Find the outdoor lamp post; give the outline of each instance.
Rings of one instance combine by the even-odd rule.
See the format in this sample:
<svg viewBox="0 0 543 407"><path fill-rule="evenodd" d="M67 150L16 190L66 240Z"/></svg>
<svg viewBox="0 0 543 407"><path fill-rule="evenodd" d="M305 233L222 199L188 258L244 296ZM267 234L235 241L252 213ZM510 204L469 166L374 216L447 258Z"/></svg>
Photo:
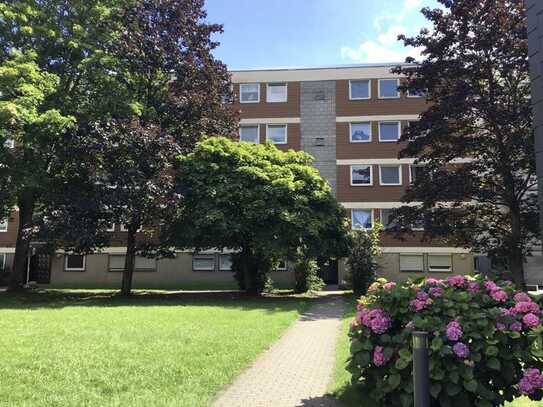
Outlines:
<svg viewBox="0 0 543 407"><path fill-rule="evenodd" d="M429 378L429 368L428 345L428 332L416 331L413 334L413 369L414 391L414 407L430 407Z"/></svg>

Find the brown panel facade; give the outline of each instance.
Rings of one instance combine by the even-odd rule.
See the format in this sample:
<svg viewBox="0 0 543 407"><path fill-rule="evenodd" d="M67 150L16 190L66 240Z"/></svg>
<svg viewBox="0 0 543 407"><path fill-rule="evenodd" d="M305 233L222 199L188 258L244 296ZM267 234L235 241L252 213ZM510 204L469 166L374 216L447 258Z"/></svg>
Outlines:
<svg viewBox="0 0 543 407"><path fill-rule="evenodd" d="M6 232L0 232L0 247L15 247L16 243L18 226L19 224L18 215L18 211L13 210L9 217L8 222L8 227Z"/></svg>
<svg viewBox="0 0 543 407"><path fill-rule="evenodd" d="M391 114L418 114L427 109L427 104L424 98L408 98L405 94L401 94L399 99L378 99L378 78L371 80L371 98L366 100L349 100L349 80L340 80L336 81L336 115L338 116L384 115Z"/></svg>
<svg viewBox="0 0 543 407"><path fill-rule="evenodd" d="M337 159L351 159L370 158L374 159L383 158L397 158L400 151L407 146L405 142L400 143L394 142L379 142L379 134L378 132L379 122L375 121L371 123L372 133L371 142L350 142L350 123L342 122L336 123L336 155ZM401 122L402 131L409 123L405 121Z"/></svg>
<svg viewBox="0 0 543 407"><path fill-rule="evenodd" d="M337 166L337 198L339 202L400 202L403 195L409 184L409 165L403 163L402 168L402 186L383 186L379 185L379 165L372 165L372 171L373 185L369 186L354 186L350 185L350 165L343 165Z"/></svg>
<svg viewBox="0 0 543 407"><path fill-rule="evenodd" d="M234 109L241 111L240 118L266 118L289 117L300 117L300 82L287 82L287 102L278 102L270 103L266 102L266 83L260 83L260 101L257 103L239 103L239 84L234 84L233 86L235 103L233 105Z"/></svg>

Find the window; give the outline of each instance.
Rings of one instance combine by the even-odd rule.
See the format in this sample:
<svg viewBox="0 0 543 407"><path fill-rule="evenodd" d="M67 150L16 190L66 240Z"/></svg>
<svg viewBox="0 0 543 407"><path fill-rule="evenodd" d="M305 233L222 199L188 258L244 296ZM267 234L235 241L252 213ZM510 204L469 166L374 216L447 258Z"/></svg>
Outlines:
<svg viewBox="0 0 543 407"><path fill-rule="evenodd" d="M379 167L380 181L380 185L401 185L402 181L401 166L399 165L380 165Z"/></svg>
<svg viewBox="0 0 543 407"><path fill-rule="evenodd" d="M266 101L270 103L283 102L287 102L287 83L267 83Z"/></svg>
<svg viewBox="0 0 543 407"><path fill-rule="evenodd" d="M370 84L370 80L349 80L349 96L350 100L370 99L371 95Z"/></svg>
<svg viewBox="0 0 543 407"><path fill-rule="evenodd" d="M258 103L260 98L260 84L256 83L251 84L240 84L240 103Z"/></svg>
<svg viewBox="0 0 543 407"><path fill-rule="evenodd" d="M253 126L241 126L240 129L239 133L240 137L240 141L248 142L258 144L259 142L259 127L260 126L257 125Z"/></svg>
<svg viewBox="0 0 543 407"><path fill-rule="evenodd" d="M66 255L65 258L65 271L85 271L86 259L84 255Z"/></svg>
<svg viewBox="0 0 543 407"><path fill-rule="evenodd" d="M0 272L2 272L6 271L6 257L7 257L5 253L0 253Z"/></svg>
<svg viewBox="0 0 543 407"><path fill-rule="evenodd" d="M352 229L357 230L371 229L373 226L373 211L370 209L353 209L351 213L352 219L351 218L352 224Z"/></svg>
<svg viewBox="0 0 543 407"><path fill-rule="evenodd" d="M6 139L4 142L4 146L7 148L12 149L15 147L15 141L12 139Z"/></svg>
<svg viewBox="0 0 543 407"><path fill-rule="evenodd" d="M392 121L388 122L379 122L379 142L395 142L399 139L400 133L400 121Z"/></svg>
<svg viewBox="0 0 543 407"><path fill-rule="evenodd" d="M356 186L372 186L372 165L353 165L349 168L351 168L351 185Z"/></svg>
<svg viewBox="0 0 543 407"><path fill-rule="evenodd" d="M2 219L4 220L0 220L0 232L7 232L8 228L8 219Z"/></svg>
<svg viewBox="0 0 543 407"><path fill-rule="evenodd" d="M106 231L109 232L115 232L115 224L114 223L106 225Z"/></svg>
<svg viewBox="0 0 543 407"><path fill-rule="evenodd" d="M424 258L423 254L400 254L400 272L424 272Z"/></svg>
<svg viewBox="0 0 543 407"><path fill-rule="evenodd" d="M120 224L120 231L123 232L128 232L128 226L125 224ZM143 230L141 226L136 232L141 232Z"/></svg>
<svg viewBox="0 0 543 407"><path fill-rule="evenodd" d="M156 259L152 258L148 258L140 256L136 256L135 259L134 271L156 271ZM125 255L109 255L109 271L124 271L126 258Z"/></svg>
<svg viewBox="0 0 543 407"><path fill-rule="evenodd" d="M431 272L452 272L452 255L440 255L428 254L428 270Z"/></svg>
<svg viewBox="0 0 543 407"><path fill-rule="evenodd" d="M215 269L215 256L213 255L193 255L193 270L196 271L214 271Z"/></svg>
<svg viewBox="0 0 543 407"><path fill-rule="evenodd" d="M287 125L267 125L267 140L273 144L287 144Z"/></svg>
<svg viewBox="0 0 543 407"><path fill-rule="evenodd" d="M381 209L380 212L380 221L383 226L385 230L392 229L397 225L397 221L392 219L394 218L395 213L395 209Z"/></svg>
<svg viewBox="0 0 543 407"><path fill-rule="evenodd" d="M277 267L276 267L275 271L287 271L288 267L287 266L287 261L285 260L280 260L278 263Z"/></svg>
<svg viewBox="0 0 543 407"><path fill-rule="evenodd" d="M363 123L350 123L350 142L356 143L363 142L371 142L371 122L365 122Z"/></svg>
<svg viewBox="0 0 543 407"><path fill-rule="evenodd" d="M220 265L219 269L222 271L231 271L232 269L232 262L231 255L229 254L221 254L220 257Z"/></svg>
<svg viewBox="0 0 543 407"><path fill-rule="evenodd" d="M418 90L410 89L407 92L407 96L411 98L425 97L426 96L426 92L422 90Z"/></svg>
<svg viewBox="0 0 543 407"><path fill-rule="evenodd" d="M417 181L418 178L420 180L423 175L424 170L424 166L420 165L410 165L409 170L410 168L410 184L415 184Z"/></svg>
<svg viewBox="0 0 543 407"><path fill-rule="evenodd" d="M398 88L399 86L399 79L380 79L379 82L379 98L400 98L400 93Z"/></svg>

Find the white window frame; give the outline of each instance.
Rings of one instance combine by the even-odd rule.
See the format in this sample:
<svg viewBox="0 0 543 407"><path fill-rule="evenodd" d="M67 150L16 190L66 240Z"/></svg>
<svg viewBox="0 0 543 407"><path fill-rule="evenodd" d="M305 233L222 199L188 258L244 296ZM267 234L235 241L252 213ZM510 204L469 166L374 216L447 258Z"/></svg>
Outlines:
<svg viewBox="0 0 543 407"><path fill-rule="evenodd" d="M424 273L425 269L424 254L422 253L400 253L399 256L399 271L403 273L413 272L414 273ZM402 269L401 257L403 256L414 256L418 257L422 259L422 269L418 270Z"/></svg>
<svg viewBox="0 0 543 407"><path fill-rule="evenodd" d="M371 79L351 79L353 80L349 80L349 100L367 100L371 99ZM367 81L368 83L368 97L358 97L356 98L352 97L352 91L351 82L355 81L353 82L363 81Z"/></svg>
<svg viewBox="0 0 543 407"><path fill-rule="evenodd" d="M390 165L386 164L388 165L379 165L379 182L381 186L401 186L402 184L402 166L401 164L395 165ZM399 183L384 183L382 177L382 173L381 169L384 167L388 167L389 168L396 167L398 168L399 178Z"/></svg>
<svg viewBox="0 0 543 407"><path fill-rule="evenodd" d="M401 136L401 121L399 120L386 120L384 121L380 121L378 122L378 126L379 142L382 143L397 143ZM398 136L396 140L382 140L381 135L381 124L386 124L389 123L397 123L398 131Z"/></svg>
<svg viewBox="0 0 543 407"><path fill-rule="evenodd" d="M410 98L421 98L425 96L426 95L413 95L411 94L409 88L406 93L407 93L407 97Z"/></svg>
<svg viewBox="0 0 543 407"><path fill-rule="evenodd" d="M281 260L279 261L284 263L284 266L277 266L274 271L280 272L284 272L288 270L288 261L286 260Z"/></svg>
<svg viewBox="0 0 543 407"><path fill-rule="evenodd" d="M0 219L0 233L4 233L8 232L9 222L9 218L4 218L6 219Z"/></svg>
<svg viewBox="0 0 543 407"><path fill-rule="evenodd" d="M213 254L193 254L192 257L192 270L195 271L215 271L216 267L216 256ZM194 259L198 257L205 257L212 258L213 260L213 264L212 268L196 268L194 263Z"/></svg>
<svg viewBox="0 0 543 407"><path fill-rule="evenodd" d="M396 78L389 78L385 79L379 79L378 82L378 98L381 99L399 99L400 97L400 91L398 88L400 85L400 80ZM396 81L397 87L396 85L397 91L396 96L382 96L380 86L382 81Z"/></svg>
<svg viewBox="0 0 543 407"><path fill-rule="evenodd" d="M122 223L120 225L120 232L128 232L128 230L126 226L126 224ZM143 231L143 227L141 227L137 229L136 233L139 233Z"/></svg>
<svg viewBox="0 0 543 407"><path fill-rule="evenodd" d="M241 136L242 128L255 128L256 126L257 132L257 137L255 145L256 144L260 144L260 125L256 124L252 125L240 125L239 128L239 141L247 142L252 143L241 139Z"/></svg>
<svg viewBox="0 0 543 407"><path fill-rule="evenodd" d="M106 232L115 232L115 223L112 223L111 226L106 228Z"/></svg>
<svg viewBox="0 0 543 407"><path fill-rule="evenodd" d="M4 142L4 146L9 149L14 149L15 147L15 143L14 139L6 139Z"/></svg>
<svg viewBox="0 0 543 407"><path fill-rule="evenodd" d="M288 124L275 123L273 124L266 124L266 141L272 144L277 145L284 145L288 144ZM273 142L269 137L269 128L272 127L278 127L281 126L285 128L285 141L283 142Z"/></svg>
<svg viewBox="0 0 543 407"><path fill-rule="evenodd" d="M364 187L373 186L373 165L369 164L355 164L349 166L350 176L350 185L353 186L359 187L360 186ZM353 183L353 167L370 167L370 183L366 184L357 184Z"/></svg>
<svg viewBox="0 0 543 407"><path fill-rule="evenodd" d="M371 143L372 141L372 122L370 121L366 121L364 122L350 122L349 125L349 139L350 143ZM352 126L358 124L368 124L369 126L369 140L353 140L352 135Z"/></svg>
<svg viewBox="0 0 543 407"><path fill-rule="evenodd" d="M220 253L219 256L219 271L228 272L232 271L232 267L228 268L224 267L223 264L222 260L224 256L229 256L231 262L231 254L225 253Z"/></svg>
<svg viewBox="0 0 543 407"><path fill-rule="evenodd" d="M421 168L425 166L423 165L410 164L409 167L409 184L412 185L414 184L413 175L412 171L413 167L417 167Z"/></svg>
<svg viewBox="0 0 543 407"><path fill-rule="evenodd" d="M387 210L389 211L393 211L398 208L380 208L379 211L379 220L381 224L382 224L384 229L386 230L390 228L390 225L385 225L383 221L384 217L383 215L383 211Z"/></svg>
<svg viewBox="0 0 543 407"><path fill-rule="evenodd" d="M371 230L374 228L375 224L374 213L374 209L369 209L363 208L365 209L359 208L355 208L351 209L351 230ZM371 216L371 227L369 228L364 227L360 228L355 227L354 224L354 212L356 212L357 211L369 211Z"/></svg>
<svg viewBox="0 0 543 407"><path fill-rule="evenodd" d="M432 253L428 253L427 256L428 271L430 272L445 273L449 273L453 271L453 262L452 255L450 254ZM432 256L435 257L448 257L450 260L450 268L445 270L446 269L437 269L439 270L432 269L432 267L430 263L430 259Z"/></svg>
<svg viewBox="0 0 543 407"><path fill-rule="evenodd" d="M7 254L5 253L0 253L0 272L5 272L6 270Z"/></svg>
<svg viewBox="0 0 543 407"><path fill-rule="evenodd" d="M288 101L288 83L286 82L271 82L266 84L266 102L269 103L284 103ZM277 100L273 101L269 99L270 92L269 91L270 85L272 86L276 86L283 85L285 89L285 91L284 100Z"/></svg>
<svg viewBox="0 0 543 407"><path fill-rule="evenodd" d="M86 255L68 254L66 254L65 257L64 266L64 270L67 271L85 271L86 269ZM68 258L73 255L74 256L82 256L83 258L83 264L81 268L74 268L68 267Z"/></svg>
<svg viewBox="0 0 543 407"><path fill-rule="evenodd" d="M239 99L240 103L259 103L260 101L260 83L240 83L239 86ZM257 95L258 93L257 100L255 101L243 101L242 96L243 92L242 91L242 87L249 85L257 85L257 91L258 89Z"/></svg>

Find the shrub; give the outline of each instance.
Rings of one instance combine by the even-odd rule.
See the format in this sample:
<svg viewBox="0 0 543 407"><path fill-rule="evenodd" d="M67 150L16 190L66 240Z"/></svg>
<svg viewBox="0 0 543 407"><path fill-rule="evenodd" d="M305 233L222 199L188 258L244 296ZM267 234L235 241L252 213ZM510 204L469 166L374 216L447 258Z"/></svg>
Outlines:
<svg viewBox="0 0 543 407"><path fill-rule="evenodd" d="M453 276L445 280L428 279L417 282L410 281L401 285L381 279L371 285L366 296L360 299L355 317L350 327L351 355L348 368L352 375L353 383L378 406L413 406L412 359L412 330L429 331L430 378L432 404L438 406L472 406L489 407L501 405L519 395L526 395L537 401L543 397L543 377L541 373L543 361L541 313L539 305L524 292L516 292L510 282L497 283L480 277Z"/></svg>
<svg viewBox="0 0 543 407"><path fill-rule="evenodd" d="M264 292L268 281L268 273L273 269L274 261L271 257L254 252L242 253L244 252L237 252L232 254L232 271L240 289L249 293L259 295Z"/></svg>
<svg viewBox="0 0 543 407"><path fill-rule="evenodd" d="M299 293L320 291L325 285L324 281L318 276L318 271L319 269L316 260L305 257L301 257L294 263L295 287L295 292Z"/></svg>
<svg viewBox="0 0 543 407"><path fill-rule="evenodd" d="M350 252L347 260L347 264L349 268L348 278L352 285L355 296L358 296L365 294L368 287L375 280L378 267L377 262L377 257L380 252L379 247L381 227L377 222L373 229L356 231L352 232Z"/></svg>

